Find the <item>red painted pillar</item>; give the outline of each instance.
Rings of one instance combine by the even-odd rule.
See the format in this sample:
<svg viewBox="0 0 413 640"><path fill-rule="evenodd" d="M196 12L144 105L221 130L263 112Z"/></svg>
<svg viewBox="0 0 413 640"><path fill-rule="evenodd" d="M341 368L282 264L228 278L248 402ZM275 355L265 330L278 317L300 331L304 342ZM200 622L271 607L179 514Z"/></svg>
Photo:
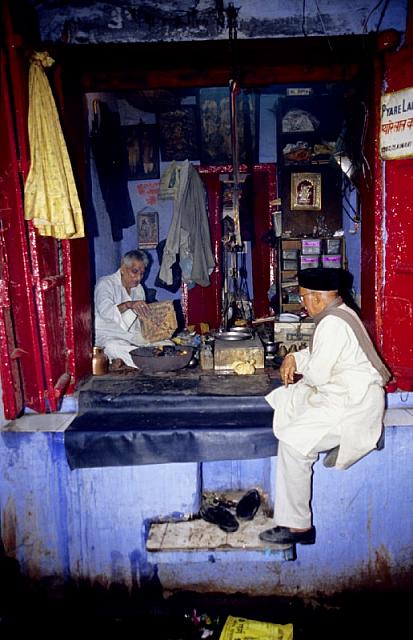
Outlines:
<svg viewBox="0 0 413 640"><path fill-rule="evenodd" d="M383 251L381 292L382 334L382 346L383 354L394 375L399 389L411 391L413 387L413 157L388 160L382 162L384 181L383 208ZM411 6L405 43L399 51L385 50L383 54L384 82L383 94L413 87L413 10Z"/></svg>

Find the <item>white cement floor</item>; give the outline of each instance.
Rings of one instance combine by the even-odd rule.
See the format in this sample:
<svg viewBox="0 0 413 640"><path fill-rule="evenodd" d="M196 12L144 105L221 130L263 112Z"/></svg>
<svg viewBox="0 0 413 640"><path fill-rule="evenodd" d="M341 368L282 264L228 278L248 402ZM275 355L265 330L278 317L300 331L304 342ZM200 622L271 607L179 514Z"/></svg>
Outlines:
<svg viewBox="0 0 413 640"><path fill-rule="evenodd" d="M209 523L201 519L177 522L157 523L151 525L146 547L148 551L178 551L213 550L217 551L230 550L245 550L256 551L268 549L268 544L262 543L257 534L265 529L274 526L273 520L260 511L259 511L253 520L241 522L237 532L227 533L221 530L217 525ZM275 550L287 550L292 545L270 545Z"/></svg>

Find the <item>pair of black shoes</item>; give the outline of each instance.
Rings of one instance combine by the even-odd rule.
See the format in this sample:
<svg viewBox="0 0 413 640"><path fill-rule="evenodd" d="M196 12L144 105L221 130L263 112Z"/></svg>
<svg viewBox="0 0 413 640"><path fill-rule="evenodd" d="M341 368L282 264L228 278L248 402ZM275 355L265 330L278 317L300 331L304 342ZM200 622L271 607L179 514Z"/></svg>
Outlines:
<svg viewBox="0 0 413 640"><path fill-rule="evenodd" d="M257 512L261 502L260 493L255 489L247 492L236 505L236 516L226 507L223 504L211 505L206 504L201 506L200 513L201 517L206 521L217 525L222 530L228 533L234 532L239 528L239 524L238 520L252 520Z"/></svg>

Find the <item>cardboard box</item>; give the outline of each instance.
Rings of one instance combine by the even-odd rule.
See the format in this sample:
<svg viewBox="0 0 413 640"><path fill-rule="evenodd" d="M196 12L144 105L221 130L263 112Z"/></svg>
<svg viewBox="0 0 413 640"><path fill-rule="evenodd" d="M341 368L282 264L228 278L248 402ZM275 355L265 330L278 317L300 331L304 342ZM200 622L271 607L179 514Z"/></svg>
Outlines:
<svg viewBox="0 0 413 640"><path fill-rule="evenodd" d="M264 349L261 339L257 336L247 340L228 341L216 339L214 345L214 370L233 371L233 364L237 361L241 361L246 362L254 360L254 367L257 369L263 369L265 364Z"/></svg>
<svg viewBox="0 0 413 640"><path fill-rule="evenodd" d="M326 268L340 268L341 266L341 255L323 255L322 258L322 266Z"/></svg>
<svg viewBox="0 0 413 640"><path fill-rule="evenodd" d="M321 239L301 239L302 246L301 251L303 255L317 255L321 254Z"/></svg>
<svg viewBox="0 0 413 640"><path fill-rule="evenodd" d="M298 350L303 343L308 346L310 339L314 332L315 328L315 323L311 322L274 322L274 342L281 342L288 348L295 344Z"/></svg>
<svg viewBox="0 0 413 640"><path fill-rule="evenodd" d="M300 258L300 267L302 270L308 268L315 268L319 266L319 257L318 255L310 256L306 256L302 255Z"/></svg>

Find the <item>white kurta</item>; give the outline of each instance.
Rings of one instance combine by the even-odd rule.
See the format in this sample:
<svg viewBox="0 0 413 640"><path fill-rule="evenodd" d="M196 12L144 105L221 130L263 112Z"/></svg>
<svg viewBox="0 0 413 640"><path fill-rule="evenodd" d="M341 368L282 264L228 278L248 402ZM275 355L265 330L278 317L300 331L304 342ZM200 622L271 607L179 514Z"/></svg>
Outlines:
<svg viewBox="0 0 413 640"><path fill-rule="evenodd" d="M139 320L133 310L128 310L121 314L117 306L127 301L145 300L145 293L143 288L140 284L133 288L129 294L122 284L120 269L113 274L101 277L98 281L95 288L95 344L104 348L105 352L110 359L120 358L129 366L135 366L128 352L137 346L147 344L141 333Z"/></svg>
<svg viewBox="0 0 413 640"><path fill-rule="evenodd" d="M276 389L265 397L274 410L273 428L276 437L306 456L325 449L324 443L328 440L330 433L339 433L340 448L336 468L345 469L375 448L382 429L384 409L384 393L381 376L372 365L362 350L354 333L348 324L340 318L331 315L323 318L317 326L314 334L312 354L307 349L294 353L298 371L303 377L298 383ZM349 310L344 303L341 308Z"/></svg>

